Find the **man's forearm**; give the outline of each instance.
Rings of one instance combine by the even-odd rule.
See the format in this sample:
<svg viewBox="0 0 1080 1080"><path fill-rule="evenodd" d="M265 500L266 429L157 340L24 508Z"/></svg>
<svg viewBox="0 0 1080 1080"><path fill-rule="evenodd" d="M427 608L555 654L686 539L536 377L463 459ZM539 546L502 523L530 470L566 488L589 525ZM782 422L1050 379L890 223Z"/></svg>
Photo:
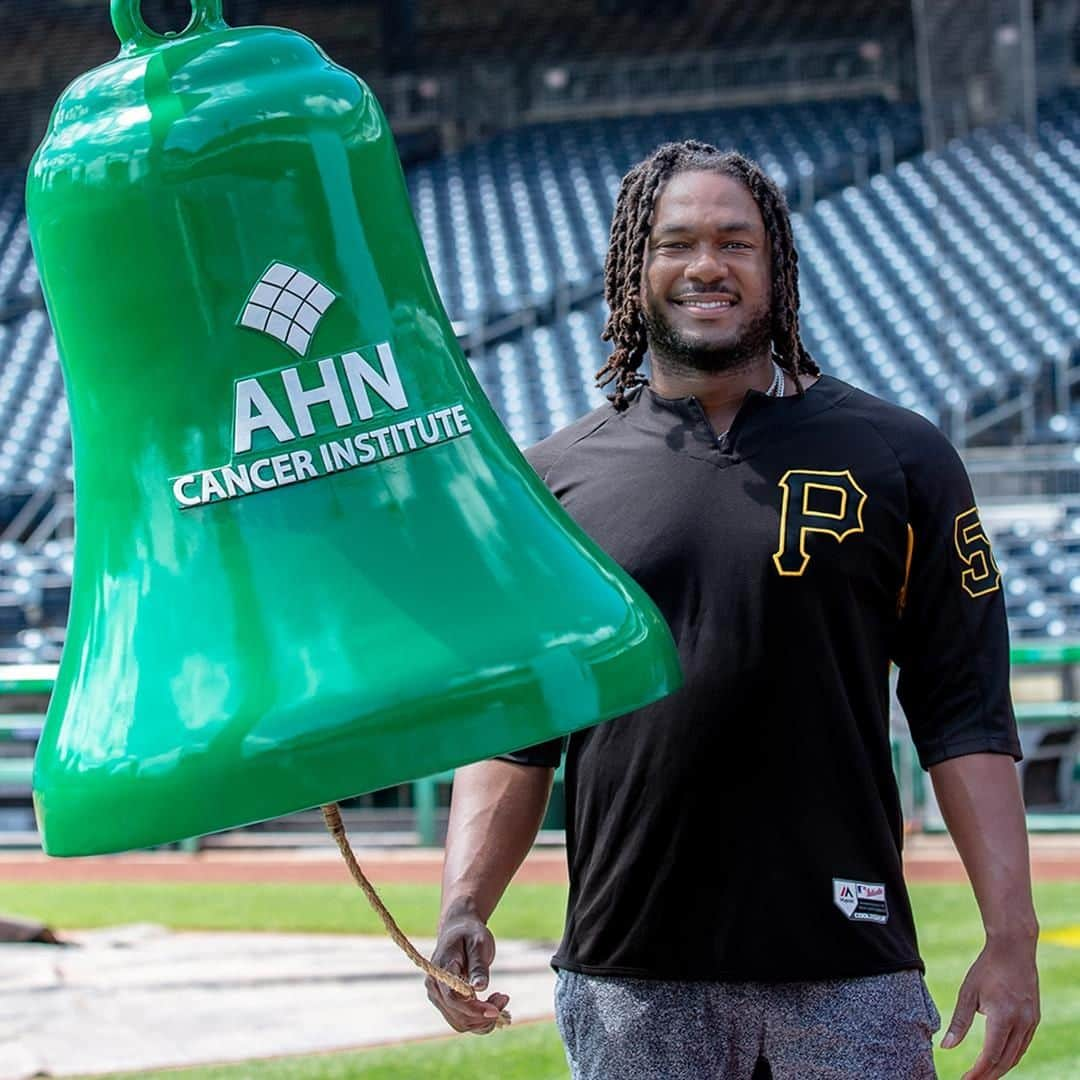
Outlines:
<svg viewBox="0 0 1080 1080"><path fill-rule="evenodd" d="M441 921L450 912L467 906L486 923L510 881L532 846L548 803L554 775L554 769L491 760L457 769L452 796L444 862Z"/></svg>
<svg viewBox="0 0 1080 1080"><path fill-rule="evenodd" d="M1024 807L1014 762L1007 755L983 753L952 758L929 769L943 817L971 880L988 938L1018 938L1036 940L1038 928L1032 900L1029 857Z"/></svg>

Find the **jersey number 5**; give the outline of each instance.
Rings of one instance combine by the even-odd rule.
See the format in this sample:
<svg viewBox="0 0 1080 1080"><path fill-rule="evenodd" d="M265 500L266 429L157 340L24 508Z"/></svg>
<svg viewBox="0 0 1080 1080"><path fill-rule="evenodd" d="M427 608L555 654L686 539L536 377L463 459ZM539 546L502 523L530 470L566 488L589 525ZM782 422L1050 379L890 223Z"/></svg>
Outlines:
<svg viewBox="0 0 1080 1080"><path fill-rule="evenodd" d="M954 536L956 548L960 558L967 568L962 572L961 581L963 588L971 597L976 598L998 590L1000 586L1000 573L993 557L989 540L979 519L977 507L972 508L956 516Z"/></svg>

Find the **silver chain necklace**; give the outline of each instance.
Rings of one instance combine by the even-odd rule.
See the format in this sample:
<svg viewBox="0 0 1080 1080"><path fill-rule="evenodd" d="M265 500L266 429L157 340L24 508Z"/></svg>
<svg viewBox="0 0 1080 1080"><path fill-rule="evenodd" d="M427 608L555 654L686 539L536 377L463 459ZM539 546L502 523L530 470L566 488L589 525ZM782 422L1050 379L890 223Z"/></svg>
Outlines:
<svg viewBox="0 0 1080 1080"><path fill-rule="evenodd" d="M773 360L774 376L771 384L765 393L767 397L783 398L786 387L784 371ZM726 437L730 428L717 435L718 441Z"/></svg>

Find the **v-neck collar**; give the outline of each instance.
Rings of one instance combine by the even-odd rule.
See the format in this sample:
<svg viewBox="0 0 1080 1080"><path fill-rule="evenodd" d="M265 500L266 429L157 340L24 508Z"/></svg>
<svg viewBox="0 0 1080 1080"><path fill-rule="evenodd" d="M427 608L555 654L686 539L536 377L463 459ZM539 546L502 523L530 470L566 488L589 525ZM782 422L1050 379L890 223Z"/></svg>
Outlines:
<svg viewBox="0 0 1080 1080"><path fill-rule="evenodd" d="M852 391L849 385L828 375L823 375L802 394L776 398L754 388L747 391L726 434L719 437L699 399L694 395L678 398L664 398L646 384L630 399L625 419L641 430L661 436L672 450L724 467L735 464L751 456L777 435L777 429L799 423L828 409Z"/></svg>

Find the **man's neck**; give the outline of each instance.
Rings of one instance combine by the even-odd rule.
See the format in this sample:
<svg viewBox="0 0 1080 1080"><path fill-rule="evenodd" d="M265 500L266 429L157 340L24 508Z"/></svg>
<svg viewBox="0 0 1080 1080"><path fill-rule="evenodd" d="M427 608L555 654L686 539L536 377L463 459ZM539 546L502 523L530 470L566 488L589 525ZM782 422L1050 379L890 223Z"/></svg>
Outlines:
<svg viewBox="0 0 1080 1080"><path fill-rule="evenodd" d="M709 418L718 431L728 430L749 389L766 392L772 384L775 374L771 354L766 353L733 370L721 372L707 372L668 362L653 354L650 386L660 396L666 398L679 398L692 396L698 399ZM788 386L788 393L795 388Z"/></svg>

